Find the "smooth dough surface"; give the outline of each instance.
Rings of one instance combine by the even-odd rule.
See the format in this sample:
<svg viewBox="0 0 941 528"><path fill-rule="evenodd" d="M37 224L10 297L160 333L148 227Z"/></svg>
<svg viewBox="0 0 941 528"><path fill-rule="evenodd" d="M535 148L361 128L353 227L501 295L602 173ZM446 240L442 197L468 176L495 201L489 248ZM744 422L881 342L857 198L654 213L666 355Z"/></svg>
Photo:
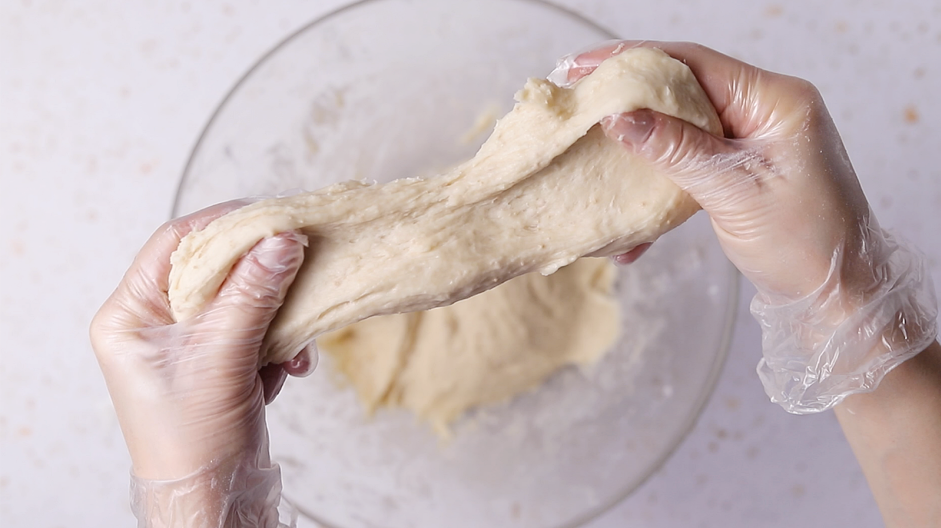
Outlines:
<svg viewBox="0 0 941 528"><path fill-rule="evenodd" d="M675 116L716 134L722 130L714 109L689 68L657 49L635 48L610 58L570 88L562 88L542 79L530 79L516 97L516 107L498 122L493 133L472 159L440 176L427 179L403 179L384 184L346 182L309 193L257 202L218 218L203 229L185 236L171 258L169 300L177 321L194 316L215 295L234 263L262 238L288 230L301 230L311 238L305 261L265 339L260 364L287 361L315 337L372 316L426 310L456 302L535 270L547 275L583 256L608 256L654 240L698 211L698 205L674 184L605 136L596 124L606 115L647 108Z"/></svg>
<svg viewBox="0 0 941 528"><path fill-rule="evenodd" d="M421 312L374 317L317 338L318 349L332 357L337 368L349 381L369 411L384 405L405 407L430 423L439 434L448 435L448 424L469 408L506 400L522 392L536 387L555 371L567 365L584 365L595 361L609 349L617 337L619 328L619 305L611 293L616 270L607 259L583 258L549 276L532 273L517 277L493 289L451 305Z"/></svg>

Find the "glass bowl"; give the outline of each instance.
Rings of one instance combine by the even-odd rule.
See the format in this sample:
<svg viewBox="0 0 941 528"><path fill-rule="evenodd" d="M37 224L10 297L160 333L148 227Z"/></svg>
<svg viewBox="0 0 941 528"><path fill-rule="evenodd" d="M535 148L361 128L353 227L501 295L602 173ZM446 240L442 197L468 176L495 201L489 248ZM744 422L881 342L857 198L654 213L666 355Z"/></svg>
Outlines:
<svg viewBox="0 0 941 528"><path fill-rule="evenodd" d="M351 389L341 382L326 356L311 378L290 381L268 412L272 457L282 465L285 496L302 512L301 524L339 527L556 527L581 525L620 501L658 469L691 428L711 392L725 357L735 311L737 276L715 240L707 218L700 214L658 241L638 263L619 269L615 290L622 304L622 333L617 345L592 367L563 369L538 389L500 405L472 411L455 423L453 439L444 442L405 411L387 408L367 417ZM212 116L191 155L178 191L173 214L184 214L221 201L249 195L272 195L295 189L313 190L344 179L383 181L437 172L472 156L489 132L491 120L512 108L512 96L529 76L544 77L562 55L614 37L602 28L564 9L533 0L476 0L468 3L437 0L370 0L342 8L300 29L265 55L240 79Z"/></svg>

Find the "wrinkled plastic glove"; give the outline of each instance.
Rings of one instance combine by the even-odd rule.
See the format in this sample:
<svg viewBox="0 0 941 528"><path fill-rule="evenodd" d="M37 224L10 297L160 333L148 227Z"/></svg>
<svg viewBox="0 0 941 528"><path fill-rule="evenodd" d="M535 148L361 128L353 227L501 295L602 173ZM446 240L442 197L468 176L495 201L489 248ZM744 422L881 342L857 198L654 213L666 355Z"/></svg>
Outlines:
<svg viewBox="0 0 941 528"><path fill-rule="evenodd" d="M257 370L257 360L264 335L303 260L306 237L288 232L260 241L233 269L216 297L201 314L182 323L173 322L166 293L170 258L183 235L246 203L231 201L171 222L159 229L141 250L119 286L95 316L91 329L92 343L109 390L132 460L131 502L140 527L264 527L293 526L296 517L280 496L280 469L269 458L264 406L276 396L287 374L305 375L315 367L315 357L307 350L288 363Z"/></svg>
<svg viewBox="0 0 941 528"><path fill-rule="evenodd" d="M716 137L678 119L646 109L610 117L601 122L606 134L662 171L703 206L727 256L758 291L750 309L761 325L763 356L757 370L768 396L791 413L811 413L831 408L850 394L873 391L888 371L925 349L937 336L937 302L925 258L879 226L867 202L838 133L818 90L805 80L764 71L696 44L656 42L611 42L594 50L564 58L549 78L558 84L571 84L592 71L603 60L632 46L658 47L690 67L719 113L726 137ZM638 248L618 259L628 263L646 248Z"/></svg>

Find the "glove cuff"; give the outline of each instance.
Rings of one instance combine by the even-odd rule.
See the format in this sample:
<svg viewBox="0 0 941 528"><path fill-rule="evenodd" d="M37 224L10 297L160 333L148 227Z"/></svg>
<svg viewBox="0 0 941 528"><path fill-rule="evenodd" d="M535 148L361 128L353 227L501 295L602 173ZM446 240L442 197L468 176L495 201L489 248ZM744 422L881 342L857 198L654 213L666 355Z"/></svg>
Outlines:
<svg viewBox="0 0 941 528"><path fill-rule="evenodd" d="M173 480L147 480L131 475L130 492L131 509L138 520L138 528L167 528L176 527L199 528L295 528L297 516L296 510L281 496L281 482L280 467L273 463L268 467L261 467L253 460L229 460L215 463L181 479Z"/></svg>
<svg viewBox="0 0 941 528"><path fill-rule="evenodd" d="M849 286L840 282L845 250L842 246L835 251L827 279L821 287L804 299L776 306L761 292L751 302L751 312L761 325L763 357L758 364L757 371L768 396L790 413L803 414L819 412L833 407L852 394L874 391L889 371L927 348L937 336L938 305L925 256L878 226L873 217L865 230L861 250L851 258L861 258L872 272L870 284Z"/></svg>

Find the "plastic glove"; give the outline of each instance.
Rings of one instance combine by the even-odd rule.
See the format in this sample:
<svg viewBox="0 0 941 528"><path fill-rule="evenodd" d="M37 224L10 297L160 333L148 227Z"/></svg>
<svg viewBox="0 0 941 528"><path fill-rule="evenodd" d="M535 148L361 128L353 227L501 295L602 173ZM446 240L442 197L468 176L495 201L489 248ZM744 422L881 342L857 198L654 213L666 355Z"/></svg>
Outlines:
<svg viewBox="0 0 941 528"><path fill-rule="evenodd" d="M701 46L687 43L617 42L562 60L549 79L568 84L591 72L602 60L632 46L658 47L689 66L714 104L728 137L717 137L675 118L647 110L612 116L601 122L607 135L654 165L697 200L710 217L717 236L729 260L759 289L750 309L763 328L763 357L757 369L769 397L792 413L805 413L828 409L853 393L873 391L888 371L926 348L937 335L937 304L924 258L880 228L870 209L838 133L818 91L807 81L761 70ZM639 256L636 249L619 260L628 261Z"/></svg>
<svg viewBox="0 0 941 528"><path fill-rule="evenodd" d="M91 329L92 343L112 398L133 463L131 505L141 527L185 526L190 527L279 527L280 469L269 460L264 404L275 396L288 373L302 375L311 371L315 363L307 351L291 362L257 371L257 358L263 337L302 261L306 237L288 232L260 241L233 269L215 300L199 315L183 323L173 323L166 293L171 254L185 234L246 203L230 201L164 225L142 249L119 286L95 316Z"/></svg>

